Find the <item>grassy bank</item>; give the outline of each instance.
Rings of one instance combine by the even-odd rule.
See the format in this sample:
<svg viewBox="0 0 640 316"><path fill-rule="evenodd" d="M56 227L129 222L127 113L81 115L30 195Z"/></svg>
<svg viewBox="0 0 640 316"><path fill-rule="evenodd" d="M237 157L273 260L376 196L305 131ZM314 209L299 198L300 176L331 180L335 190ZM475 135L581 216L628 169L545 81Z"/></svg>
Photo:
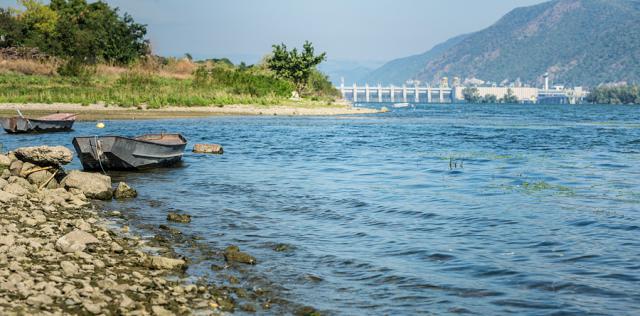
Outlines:
<svg viewBox="0 0 640 316"><path fill-rule="evenodd" d="M290 82L277 78L263 65L241 67L225 62L203 62L195 63L185 59L169 59L162 62L156 58L150 58L133 65L125 67L110 66L101 64L87 68L86 73L81 76L62 76L56 73L56 60L37 61L33 60L8 60L0 58L0 103L79 104L101 104L131 108L158 109L171 106L191 107L237 105L256 105L323 106L332 105L339 95L322 75L312 77L310 88L305 98L296 102L290 100L294 87Z"/></svg>
<svg viewBox="0 0 640 316"><path fill-rule="evenodd" d="M234 91L237 87L213 83L200 84L193 78L180 79L150 74L125 73L119 76L110 76L98 75L86 78L79 78L55 76L29 75L6 73L0 75L0 103L54 103L99 104L116 105L126 107L134 107L144 105L148 108L159 108L167 106L201 106L239 104L264 105L285 103L289 99L282 94L271 93L251 94Z"/></svg>

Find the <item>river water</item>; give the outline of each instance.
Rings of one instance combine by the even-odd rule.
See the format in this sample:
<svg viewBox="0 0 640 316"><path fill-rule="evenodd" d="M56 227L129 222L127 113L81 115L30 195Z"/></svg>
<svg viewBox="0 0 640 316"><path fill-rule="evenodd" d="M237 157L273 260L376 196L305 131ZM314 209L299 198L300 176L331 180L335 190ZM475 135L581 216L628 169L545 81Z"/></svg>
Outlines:
<svg viewBox="0 0 640 316"><path fill-rule="evenodd" d="M466 313L488 315L514 313L532 315L589 314L638 315L640 308L640 106L568 106L422 105L415 109L403 109L380 115L331 117L219 117L179 120L106 122L107 128L99 131L91 122L79 122L73 133L44 135L0 136L5 150L25 145L56 144L71 146L71 136L113 134L133 135L161 131L182 132L191 143L221 143L226 150L223 156L187 154L181 167L153 172L117 174L141 192L139 200L112 203L112 208L133 210L141 223L164 224L168 210L179 209L194 216L191 224L173 226L203 238L202 242L218 249L234 243L258 258L258 265L246 269L278 284L282 297L316 307L331 314L350 315L388 314L393 315ZM192 274L211 274L206 261L193 266ZM273 251L280 244L286 245L284 251Z"/></svg>

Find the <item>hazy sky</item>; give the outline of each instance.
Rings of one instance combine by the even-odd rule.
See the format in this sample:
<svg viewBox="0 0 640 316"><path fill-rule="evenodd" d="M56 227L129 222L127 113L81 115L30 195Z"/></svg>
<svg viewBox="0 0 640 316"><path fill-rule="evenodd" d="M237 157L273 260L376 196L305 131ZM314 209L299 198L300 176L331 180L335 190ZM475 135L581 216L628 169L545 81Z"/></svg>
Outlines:
<svg viewBox="0 0 640 316"><path fill-rule="evenodd" d="M112 4L133 15L137 21L147 24L154 51L162 55L181 55L188 52L197 57L214 57L229 56L251 60L268 53L272 44L281 42L298 46L305 40L311 40L319 50L326 51L332 60L384 61L426 51L434 45L456 35L476 31L489 26L513 8L540 3L546 0L303 0L106 0ZM15 0L0 0L2 6L15 5Z"/></svg>

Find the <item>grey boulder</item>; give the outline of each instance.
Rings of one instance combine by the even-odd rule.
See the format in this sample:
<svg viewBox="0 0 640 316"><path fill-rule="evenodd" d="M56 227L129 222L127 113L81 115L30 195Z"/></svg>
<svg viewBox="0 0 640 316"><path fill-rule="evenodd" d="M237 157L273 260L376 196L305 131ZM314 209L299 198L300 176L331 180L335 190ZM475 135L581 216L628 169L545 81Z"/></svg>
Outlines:
<svg viewBox="0 0 640 316"><path fill-rule="evenodd" d="M110 200L113 195L111 184L111 178L108 176L100 174L77 171L72 171L61 181L60 185L70 190L72 189L76 189L83 193L88 199Z"/></svg>
<svg viewBox="0 0 640 316"><path fill-rule="evenodd" d="M75 230L63 236L56 241L56 249L64 253L71 253L85 250L87 244L99 243L99 240L91 234L81 230Z"/></svg>
<svg viewBox="0 0 640 316"><path fill-rule="evenodd" d="M68 148L61 146L39 146L35 147L26 147L15 149L15 156L22 161L29 162L39 166L58 166L67 164L71 162L73 158L73 153Z"/></svg>

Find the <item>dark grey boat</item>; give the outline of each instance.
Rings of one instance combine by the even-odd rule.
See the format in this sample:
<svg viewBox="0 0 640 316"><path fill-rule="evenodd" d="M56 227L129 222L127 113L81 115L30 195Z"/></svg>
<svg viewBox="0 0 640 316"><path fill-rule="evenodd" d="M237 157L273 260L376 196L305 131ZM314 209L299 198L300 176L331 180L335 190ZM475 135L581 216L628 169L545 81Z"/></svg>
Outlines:
<svg viewBox="0 0 640 316"><path fill-rule="evenodd" d="M76 119L76 114L68 113L60 113L32 119L26 118L22 115L14 117L0 119L0 123L3 129L8 133L38 133L51 132L70 131Z"/></svg>
<svg viewBox="0 0 640 316"><path fill-rule="evenodd" d="M165 167L173 165L181 161L187 141L181 134L150 134L132 138L116 136L107 136L77 137L73 139L73 144L80 160L85 170L126 170L145 169L157 167Z"/></svg>

